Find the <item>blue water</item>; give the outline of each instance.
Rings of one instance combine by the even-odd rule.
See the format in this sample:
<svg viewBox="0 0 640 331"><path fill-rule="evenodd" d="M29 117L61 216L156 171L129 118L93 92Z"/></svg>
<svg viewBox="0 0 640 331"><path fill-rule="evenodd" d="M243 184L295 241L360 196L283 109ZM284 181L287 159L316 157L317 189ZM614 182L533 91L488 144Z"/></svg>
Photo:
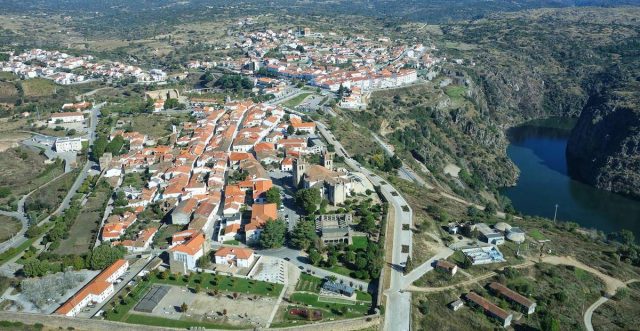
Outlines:
<svg viewBox="0 0 640 331"><path fill-rule="evenodd" d="M502 189L502 193L510 198L515 208L524 214L553 218L555 205L558 204L557 219L565 221L573 221L586 228L594 228L608 233L627 228L635 233L636 238L640 238L640 201L598 189L572 179L568 176L565 151L570 131L567 127L571 122L558 123L565 120L555 119L553 125L563 124L564 128L551 128L542 123L522 125L508 131L510 143L506 153L518 167L521 173L516 186Z"/></svg>

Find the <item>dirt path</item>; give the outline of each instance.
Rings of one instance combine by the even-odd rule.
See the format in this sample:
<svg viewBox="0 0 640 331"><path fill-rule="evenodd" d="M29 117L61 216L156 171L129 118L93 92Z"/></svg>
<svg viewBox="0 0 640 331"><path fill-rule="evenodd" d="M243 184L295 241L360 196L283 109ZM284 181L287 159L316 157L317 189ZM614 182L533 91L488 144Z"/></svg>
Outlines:
<svg viewBox="0 0 640 331"><path fill-rule="evenodd" d="M498 274L495 272L491 272L475 277L468 280L454 284L442 287L423 287L411 286L407 288L407 290L417 292L439 292L448 290L453 289L457 287L464 286L476 283L483 280L496 276ZM533 261L529 261L518 265L510 266L516 268L524 268L529 267L535 264ZM501 270L509 266L505 266L498 269ZM465 274L470 276L469 274L465 273Z"/></svg>
<svg viewBox="0 0 640 331"><path fill-rule="evenodd" d="M616 293L617 289L626 286L625 282L602 273L598 270L591 267L579 261L572 257L568 256L546 256L541 259L541 262L557 265L570 265L584 270L596 276L602 280L605 284L607 294L612 295Z"/></svg>

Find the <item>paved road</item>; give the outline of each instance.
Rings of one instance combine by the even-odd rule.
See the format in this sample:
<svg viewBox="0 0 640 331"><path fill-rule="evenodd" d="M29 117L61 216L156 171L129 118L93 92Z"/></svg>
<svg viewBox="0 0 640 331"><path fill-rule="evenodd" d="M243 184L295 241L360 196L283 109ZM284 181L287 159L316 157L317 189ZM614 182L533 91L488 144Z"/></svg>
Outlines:
<svg viewBox="0 0 640 331"><path fill-rule="evenodd" d="M0 211L0 215L12 217L19 220L21 224L21 228L18 233L14 235L8 240L0 244L0 253L5 251L12 247L16 247L22 244L22 243L28 239L24 236L28 228L29 224L29 220L24 211L24 205L27 198L33 191L25 195L19 200L18 205L18 210L13 212L5 211Z"/></svg>
<svg viewBox="0 0 640 331"><path fill-rule="evenodd" d="M592 324L592 316L595 310L600 306L609 300L608 298L604 297L600 297L597 301L592 304L585 312L583 320L587 331L594 331Z"/></svg>
<svg viewBox="0 0 640 331"><path fill-rule="evenodd" d="M434 256L419 266L415 268L408 274L402 277L402 289L406 289L414 282L420 278L426 273L431 271L436 261L441 259L445 259L455 252L451 249L443 246L439 250Z"/></svg>
<svg viewBox="0 0 640 331"><path fill-rule="evenodd" d="M129 268L121 278L124 280L117 284L114 284L114 291L112 295L111 295L101 303L96 305L93 307L81 312L78 316L81 317L92 317L98 313L98 311L102 310L109 300L117 295L131 281L153 260L155 256L151 254L151 256L137 260L135 263L131 264Z"/></svg>
<svg viewBox="0 0 640 331"><path fill-rule="evenodd" d="M345 158L345 162L349 167L366 175L373 185L379 187L382 194L393 208L394 228L393 232L392 255L390 274L391 283L389 289L385 291L387 302L384 326L383 330L390 330L399 331L410 330L411 312L411 293L404 291L403 270L408 256L412 256L412 234L410 228L413 228L412 211L410 206L394 187L372 172L362 166L356 161L350 158L346 151L329 130L321 122L315 122L320 132L330 144L334 145L337 154Z"/></svg>
<svg viewBox="0 0 640 331"><path fill-rule="evenodd" d="M412 181L429 189L433 189L434 187L426 182L423 178L418 175L410 168L403 161L401 166L399 172L407 178L408 178ZM391 145L385 142L377 135L372 133L373 136L377 143L381 146L388 156L392 156L395 155L395 151Z"/></svg>
<svg viewBox="0 0 640 331"><path fill-rule="evenodd" d="M306 255L300 251L284 247L282 248L256 251L257 253L266 256L276 257L284 259L293 264L301 270L312 274L317 277L324 278L330 276L334 276L338 281L342 281L346 284L354 287L358 289L366 290L370 287L368 282L342 275L316 267L310 264Z"/></svg>

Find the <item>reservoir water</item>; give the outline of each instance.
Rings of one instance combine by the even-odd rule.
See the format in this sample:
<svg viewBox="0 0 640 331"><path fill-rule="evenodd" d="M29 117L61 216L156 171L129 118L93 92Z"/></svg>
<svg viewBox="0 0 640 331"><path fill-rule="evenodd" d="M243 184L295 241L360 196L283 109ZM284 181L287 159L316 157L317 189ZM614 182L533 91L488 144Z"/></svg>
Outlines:
<svg viewBox="0 0 640 331"><path fill-rule="evenodd" d="M558 205L557 220L576 222L585 228L594 228L607 233L627 229L633 231L636 237L640 239L640 201L598 189L572 179L568 176L565 151L573 120L553 118L545 120L532 122L510 129L508 133L510 144L507 150L508 155L520 170L520 176L515 187L504 188L501 192L510 198L515 208L523 214L542 216L553 219L556 204Z"/></svg>

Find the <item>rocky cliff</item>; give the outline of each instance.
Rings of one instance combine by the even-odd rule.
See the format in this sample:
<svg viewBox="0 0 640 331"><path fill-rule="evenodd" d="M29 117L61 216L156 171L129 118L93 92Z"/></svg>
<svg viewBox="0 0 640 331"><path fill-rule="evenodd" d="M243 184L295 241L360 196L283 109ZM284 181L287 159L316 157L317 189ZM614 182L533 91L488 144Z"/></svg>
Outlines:
<svg viewBox="0 0 640 331"><path fill-rule="evenodd" d="M623 90L605 91L591 97L583 111L570 137L567 148L567 157L571 176L602 189L635 197L640 198L640 112L639 83L634 86Z"/></svg>

